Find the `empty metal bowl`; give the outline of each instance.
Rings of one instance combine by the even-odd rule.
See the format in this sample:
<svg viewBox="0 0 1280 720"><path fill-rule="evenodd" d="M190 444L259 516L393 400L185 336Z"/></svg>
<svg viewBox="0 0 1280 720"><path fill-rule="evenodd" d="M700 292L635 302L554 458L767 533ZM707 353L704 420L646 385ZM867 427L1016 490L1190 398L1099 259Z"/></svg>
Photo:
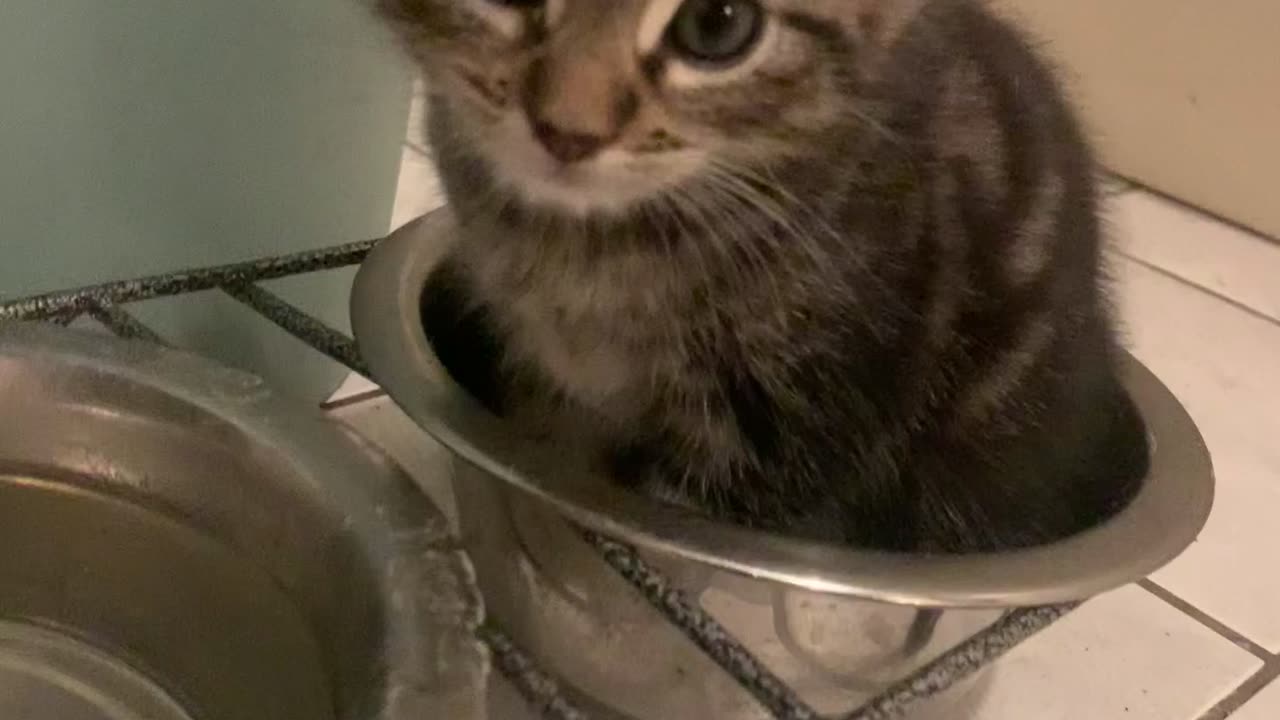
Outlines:
<svg viewBox="0 0 1280 720"><path fill-rule="evenodd" d="M910 675L1011 608L1079 601L1143 578L1177 556L1194 539L1209 515L1213 492L1212 470L1205 445L1186 412L1158 380L1131 358L1124 367L1126 385L1148 424L1153 450L1150 475L1131 504L1100 526L1048 545L1002 553L941 556L883 553L758 533L692 515L623 490L587 472L581 462L508 431L449 378L436 359L421 329L419 299L431 267L455 239L455 223L446 208L403 228L376 248L359 272L353 297L352 318L359 345L376 379L411 417L460 458L454 482L462 530L491 616L591 703L627 717L669 720L766 718L763 710L613 572L570 523L627 541L668 574L807 702L823 713L845 713ZM981 698L982 677L920 708L915 717L960 718Z"/></svg>
<svg viewBox="0 0 1280 720"><path fill-rule="evenodd" d="M353 434L312 408L294 406L276 396L256 378L165 348L46 326L0 323L0 608L0 717L70 720L403 720L476 717L486 658L470 632L480 612L469 565L450 541L445 521L401 471Z"/></svg>

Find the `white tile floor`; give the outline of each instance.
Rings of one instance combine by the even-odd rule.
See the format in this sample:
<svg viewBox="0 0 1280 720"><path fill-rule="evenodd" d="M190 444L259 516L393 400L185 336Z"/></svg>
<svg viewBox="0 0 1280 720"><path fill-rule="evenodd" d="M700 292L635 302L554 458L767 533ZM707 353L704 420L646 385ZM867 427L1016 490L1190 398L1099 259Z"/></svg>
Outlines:
<svg viewBox="0 0 1280 720"><path fill-rule="evenodd" d="M1173 389L1196 419L1212 450L1218 475L1218 495L1214 515L1199 541L1184 556L1143 584L1096 599L1001 662L994 691L976 720L1121 720L1280 720L1280 683L1267 683L1280 673L1280 566L1274 556L1280 545L1280 365L1280 246L1138 189L1114 194L1110 216L1118 247L1113 260L1119 284L1118 299L1132 351ZM421 478L439 477L444 455L383 398L350 405L334 412L371 434ZM442 202L429 164L417 152L408 151L393 225L397 225ZM355 379L342 391L347 394L370 389L367 380ZM433 483L438 502L447 507L452 500Z"/></svg>

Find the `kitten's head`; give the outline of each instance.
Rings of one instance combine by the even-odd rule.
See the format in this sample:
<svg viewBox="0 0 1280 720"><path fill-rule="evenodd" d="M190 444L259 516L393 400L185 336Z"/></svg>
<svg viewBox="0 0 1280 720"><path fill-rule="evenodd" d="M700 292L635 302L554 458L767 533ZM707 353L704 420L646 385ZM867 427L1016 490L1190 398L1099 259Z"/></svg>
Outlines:
<svg viewBox="0 0 1280 720"><path fill-rule="evenodd" d="M821 156L824 134L862 113L856 89L867 61L889 42L916 0L377 0L382 11L396 23L425 72L432 91L448 105L454 142L464 143L490 165L498 182L529 203L577 215L617 213L685 185L724 176L740 177L777 159Z"/></svg>

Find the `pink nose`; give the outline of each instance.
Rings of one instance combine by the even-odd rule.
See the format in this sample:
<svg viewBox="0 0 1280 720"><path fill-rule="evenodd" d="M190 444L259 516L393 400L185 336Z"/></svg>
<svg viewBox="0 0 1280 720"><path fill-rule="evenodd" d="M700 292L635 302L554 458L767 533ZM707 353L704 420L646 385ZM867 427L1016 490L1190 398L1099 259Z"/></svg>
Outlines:
<svg viewBox="0 0 1280 720"><path fill-rule="evenodd" d="M562 163L569 164L583 161L598 153L606 142L606 138L596 135L562 130L551 123L543 121L534 121L533 126L533 133L540 143L551 155Z"/></svg>

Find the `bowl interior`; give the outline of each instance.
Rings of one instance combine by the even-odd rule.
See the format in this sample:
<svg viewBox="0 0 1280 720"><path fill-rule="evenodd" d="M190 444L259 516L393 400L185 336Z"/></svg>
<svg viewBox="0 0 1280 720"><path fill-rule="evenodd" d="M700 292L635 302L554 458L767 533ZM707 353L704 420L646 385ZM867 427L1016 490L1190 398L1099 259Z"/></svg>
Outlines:
<svg viewBox="0 0 1280 720"><path fill-rule="evenodd" d="M471 399L444 371L428 344L419 317L419 298L431 269L455 240L457 226L446 207L400 229L377 247L359 271L352 300L352 325L374 377L409 415L457 455L494 476L549 503L576 522L654 552L800 588L902 604L951 607L1030 606L1080 600L1143 578L1176 557L1192 542L1207 519L1213 498L1212 469L1203 439L1184 409L1162 384L1136 360L1126 357L1122 378L1152 437L1152 466L1137 495L1126 508L1101 525L1052 544L1007 552L941 556L874 552L749 531L679 511L619 489L551 449L518 437Z"/></svg>
<svg viewBox="0 0 1280 720"><path fill-rule="evenodd" d="M428 624L405 619L420 603L404 586L399 611L391 607L392 582L423 582L423 561L444 526L401 474L320 414L285 408L254 378L158 348L48 329L0 326L0 409L8 419L0 429L0 716L102 719L331 720L410 717L386 710L393 683L441 681L418 671L416 647L438 641Z"/></svg>
<svg viewBox="0 0 1280 720"><path fill-rule="evenodd" d="M88 672L77 664L59 660L60 654L32 652L30 640L0 651L0 687L12 688L25 676L43 677L43 690L33 683L26 696L45 698L36 704L44 714L53 712L43 704L66 694L65 687L90 686L73 697L111 719L110 706L133 694L121 686L147 686L139 678L152 678L151 698L168 697L172 706L200 710L191 717L248 718L263 710L278 718L333 718L335 709L323 651L305 613L264 569L247 562L218 539L153 508L104 493L83 490L78 479L30 472L0 477L0 521L4 552L0 565L0 614L13 629L25 624L27 636L39 629L51 645L81 658L94 655L84 648L97 648L109 673ZM146 717L141 707L133 715Z"/></svg>

